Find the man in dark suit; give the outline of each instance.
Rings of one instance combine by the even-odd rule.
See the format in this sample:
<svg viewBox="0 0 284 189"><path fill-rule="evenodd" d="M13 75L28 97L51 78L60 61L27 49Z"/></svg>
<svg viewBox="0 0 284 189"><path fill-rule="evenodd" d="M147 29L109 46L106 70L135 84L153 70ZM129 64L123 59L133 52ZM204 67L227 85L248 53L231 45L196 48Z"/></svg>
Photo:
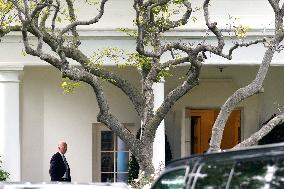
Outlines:
<svg viewBox="0 0 284 189"><path fill-rule="evenodd" d="M67 149L67 143L65 142L60 142L58 145L58 152L53 155L50 161L50 167L49 172L51 179L51 181L56 181L71 182L70 169L66 159L64 155L66 153Z"/></svg>

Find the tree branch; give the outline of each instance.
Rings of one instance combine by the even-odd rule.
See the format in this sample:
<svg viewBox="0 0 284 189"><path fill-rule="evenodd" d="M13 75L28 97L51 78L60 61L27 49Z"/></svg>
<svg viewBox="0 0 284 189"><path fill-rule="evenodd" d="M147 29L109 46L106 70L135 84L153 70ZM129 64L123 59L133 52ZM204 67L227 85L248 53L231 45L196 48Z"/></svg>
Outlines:
<svg viewBox="0 0 284 189"><path fill-rule="evenodd" d="M194 87L198 85L199 83L199 78L200 70L202 63L203 59L201 57L195 58L192 57L190 61L192 64L188 78L179 86L170 92L168 94L165 98L163 103L161 105L157 110L154 116L154 117L151 118L150 122L146 125L144 134L143 138L151 138L151 133L155 133L156 130L161 122L164 118L167 113L172 107L175 103L177 101L189 91Z"/></svg>
<svg viewBox="0 0 284 189"><path fill-rule="evenodd" d="M72 0L66 0L67 4L70 17L71 21L74 22L76 21L76 16L75 14ZM78 47L81 43L79 37L79 35L76 29L76 26L71 28L72 34L74 38L73 39L73 44L76 46L74 47Z"/></svg>
<svg viewBox="0 0 284 189"><path fill-rule="evenodd" d="M100 69L91 68L86 64L89 62L89 58L86 56L78 49L73 48L69 47L62 47L62 49L67 57L72 59L76 61L81 64L84 68L84 69L97 76L103 78L109 78L108 82L109 82L121 89L130 99L134 106L139 116L143 115L142 114L142 110L144 106L141 95L137 89L129 82L118 75L112 72L106 70L102 68ZM45 43L47 43L55 52L57 48L57 42L54 38L54 37L47 33L44 33L43 39ZM29 31L32 32L34 31Z"/></svg>
<svg viewBox="0 0 284 189"><path fill-rule="evenodd" d="M56 21L56 19L60 9L60 1L58 0L56 0L57 6L55 6L55 10L54 14L52 18L51 28L53 32L54 32L56 25L55 27Z"/></svg>
<svg viewBox="0 0 284 189"><path fill-rule="evenodd" d="M0 27L0 38L13 31L21 31L21 28L23 28L19 25L15 25L17 26L9 26L4 28Z"/></svg>
<svg viewBox="0 0 284 189"><path fill-rule="evenodd" d="M110 129L118 135L127 145L128 146L134 146L133 150L132 148L132 153L136 154L137 156L140 152L141 154L140 149L144 149L141 147L143 146L142 142L137 139L136 139L135 135L130 132L124 125L120 123L116 117L109 111L109 107L103 91L102 85L99 81L99 78L86 71L86 70L75 67L70 67L66 70L65 75L72 79L76 81L82 81L91 85L96 95L96 97L99 107L100 111L97 117L97 120L102 123L103 123Z"/></svg>
<svg viewBox="0 0 284 189"><path fill-rule="evenodd" d="M188 47L187 44L182 43L178 42L171 42L169 43L165 44L167 45L163 45L161 49L162 53L163 53L170 50L174 49L184 51L182 52L190 53L192 50L192 48Z"/></svg>
<svg viewBox="0 0 284 189"><path fill-rule="evenodd" d="M167 4L170 0L149 0L145 2L144 2L143 6L148 7L154 5L158 6L161 5Z"/></svg>
<svg viewBox="0 0 284 189"><path fill-rule="evenodd" d="M138 35L136 41L136 50L138 53L147 57L159 58L161 56L161 52L153 52L145 50L144 46L145 30L145 23L147 23L148 22L147 17L148 17L145 12L142 11L148 7L146 7L144 6L142 1L138 0L134 0L134 2L133 6L136 12L136 23L138 31Z"/></svg>
<svg viewBox="0 0 284 189"><path fill-rule="evenodd" d="M27 53L31 55L39 57L43 60L49 63L61 71L64 66L64 75L73 80L78 81L83 81L91 85L96 95L97 101L100 108L100 112L98 115L98 121L104 123L113 131L123 140L125 141L128 146L133 145L141 145L142 143L128 130L118 121L118 119L109 112L109 107L104 95L101 83L100 83L98 78L89 72L81 68L70 66L66 67L65 63L61 63L68 60L60 60L48 54L44 54L41 49L37 48L37 50L32 49L28 41L27 32L27 28L24 24L23 32L22 30L25 48ZM137 153L140 151L138 150L135 152Z"/></svg>
<svg viewBox="0 0 284 189"><path fill-rule="evenodd" d="M233 149L237 149L250 146L257 145L260 139L261 139L265 136L276 126L283 123L284 121L284 114L282 114L277 116L272 119L259 130L253 134L247 139L240 143L234 147L233 148Z"/></svg>
<svg viewBox="0 0 284 189"><path fill-rule="evenodd" d="M228 59L230 60L232 59L232 55L233 51L239 47L249 47L250 45L257 44L262 42L262 43L266 42L266 38L262 38L264 39L258 39L254 41L251 41L247 43L237 43L232 47L230 49L228 54L227 55L223 54L223 57Z"/></svg>
<svg viewBox="0 0 284 189"><path fill-rule="evenodd" d="M276 14L277 13L281 10L280 9L279 4L274 0L268 0L268 1Z"/></svg>
<svg viewBox="0 0 284 189"><path fill-rule="evenodd" d="M209 151L219 151L220 149L221 142L224 129L226 123L230 114L239 102L257 93L262 87L263 82L265 78L270 64L275 51L274 51L272 47L271 47L266 50L266 51L263 59L257 74L255 78L250 84L245 87L239 89L231 96L230 96L221 108L221 110L213 126L212 131L212 135L210 143L210 147Z"/></svg>
<svg viewBox="0 0 284 189"><path fill-rule="evenodd" d="M210 30L214 33L217 38L218 42L217 50L220 54L222 52L224 45L225 45L223 36L220 30L218 29L217 24L216 22L212 23L211 23L209 15L209 10L208 8L210 0L205 0L203 5L205 21L207 26L209 29Z"/></svg>
<svg viewBox="0 0 284 189"><path fill-rule="evenodd" d="M105 4L108 0L102 0L100 6L100 10L98 15L94 18L87 21L77 21L73 22L65 27L60 33L59 35L59 39L61 39L63 35L64 34L70 30L71 29L77 26L82 25L90 25L98 22L101 18L104 12Z"/></svg>
<svg viewBox="0 0 284 189"><path fill-rule="evenodd" d="M144 104L142 100L141 96L137 89L129 82L123 79L118 75L114 73L107 71L103 69L96 69L88 67L86 63L90 60L79 50L75 48L67 47L62 47L58 51L59 46L60 46L58 42L55 37L51 35L46 31L41 31L29 20L25 21L22 17L22 23L30 33L37 37L38 37L38 46L37 50L41 50L42 46L42 40L48 45L50 46L53 51L58 53L62 60L62 64L65 64L65 66L61 65L58 68L60 67L62 72L66 72L64 69L68 67L66 57L71 58L81 64L84 68L84 69L97 76L104 78L108 78L108 82L109 82L118 87L127 95L132 102L139 116L142 116L142 111ZM30 48L26 50L28 50L35 56L40 56L38 51L37 53ZM16 2L14 6L19 6ZM21 14L22 9L18 13ZM27 44L26 47L30 47Z"/></svg>
<svg viewBox="0 0 284 189"><path fill-rule="evenodd" d="M224 129L226 123L230 114L239 102L257 93L261 89L273 56L284 36L282 29L283 25L283 17L280 16L278 10L278 6L274 0L269 0L269 1L275 12L275 33L274 37L271 41L265 53L257 74L255 78L251 83L244 87L239 89L231 96L227 100L223 105L215 122L212 129L212 136L210 142L210 146L209 151L219 151L220 149L221 142Z"/></svg>
<svg viewBox="0 0 284 189"><path fill-rule="evenodd" d="M187 0L185 0L182 2L183 4L187 9L183 16L182 17L182 18L176 21L171 21L173 22L169 23L165 26L161 26L160 28L160 32L164 32L171 29L187 24L189 18L190 18L192 12L191 3Z"/></svg>
<svg viewBox="0 0 284 189"><path fill-rule="evenodd" d="M46 7L50 5L49 2L45 2L47 3L41 3L37 4L37 5L32 12L30 17L33 18Z"/></svg>
<svg viewBox="0 0 284 189"><path fill-rule="evenodd" d="M160 68L161 70L169 67L172 66L178 65L184 63L189 62L189 58L188 56L186 57L178 58L176 59L167 61L163 63L161 63L161 68Z"/></svg>

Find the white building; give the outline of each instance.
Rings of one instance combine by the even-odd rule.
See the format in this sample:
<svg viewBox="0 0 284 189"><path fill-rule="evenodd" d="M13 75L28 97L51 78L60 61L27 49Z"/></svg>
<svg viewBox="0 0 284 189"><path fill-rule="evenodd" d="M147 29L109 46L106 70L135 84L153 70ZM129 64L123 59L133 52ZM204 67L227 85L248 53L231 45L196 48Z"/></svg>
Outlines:
<svg viewBox="0 0 284 189"><path fill-rule="evenodd" d="M101 167L101 157L115 152L101 152L101 135L106 141L104 148L108 148L107 141L110 133L105 132L101 133L104 129L96 120L98 108L93 91L90 86L83 84L74 94L64 95L60 86L62 81L59 71L36 58L22 55L23 46L20 33L15 32L4 37L0 45L0 153L4 168L11 173L11 180L36 181L50 181L48 171L50 156L57 151L57 143L61 140L66 140L68 144L67 158L71 168L72 180L80 182L101 181L101 172L107 172L103 176L115 175L115 163L112 170L108 167ZM164 122L167 135L171 146L173 157L177 158L188 155L194 152L200 152L207 148L210 128L216 116L217 111L225 101L236 89L249 83L254 77L263 56L265 48L261 44L237 50L234 54L232 62L210 55L202 68L200 85L195 88L178 101L168 114ZM260 125L278 111L275 102L283 105L284 79L283 75L284 69L283 53L275 56L265 82L263 92L247 99L240 104L231 119L230 126L236 132L227 134L228 139L225 145L230 145L246 138L258 129ZM78 30L81 36L83 51L90 55L96 49L115 46L131 51L135 50L135 40L120 32L116 28L132 27L132 20L134 13L131 0L110 0L106 7L105 14L100 22L92 27L83 27ZM217 21L219 27L225 27L229 20L229 15L239 18L239 22L254 29L249 33L248 40L270 34L274 21L273 13L268 2L257 0L222 0L211 3L212 19ZM134 132L140 127L140 120L127 97L115 87L105 83L105 92L108 97L112 112ZM196 41L202 38L204 23L201 16L203 12L195 12L197 20L178 30L166 33L166 37L172 40L180 38L185 41ZM160 84L156 94L162 96L175 87L187 70L187 66L180 66L174 72L174 76L165 78L165 82ZM138 73L133 69L119 69L114 65L110 65L109 69L116 69L128 78L135 84L139 85ZM89 7L84 7L80 12L81 19L86 18L94 11ZM215 42L214 36L207 39ZM201 0L194 1L200 6ZM125 153L121 156L116 156L119 160ZM230 42L229 36L226 40Z"/></svg>

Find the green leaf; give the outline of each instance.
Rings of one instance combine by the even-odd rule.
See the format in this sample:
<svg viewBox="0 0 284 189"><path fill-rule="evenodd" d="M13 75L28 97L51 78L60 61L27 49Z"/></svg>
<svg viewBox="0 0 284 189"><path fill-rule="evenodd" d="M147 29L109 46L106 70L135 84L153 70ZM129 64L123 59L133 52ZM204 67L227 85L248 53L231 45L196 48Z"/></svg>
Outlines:
<svg viewBox="0 0 284 189"><path fill-rule="evenodd" d="M63 78L61 85L62 90L63 88L63 93L66 94L70 94L75 92L75 89L79 88L81 86L81 82L79 81L73 81L68 78Z"/></svg>

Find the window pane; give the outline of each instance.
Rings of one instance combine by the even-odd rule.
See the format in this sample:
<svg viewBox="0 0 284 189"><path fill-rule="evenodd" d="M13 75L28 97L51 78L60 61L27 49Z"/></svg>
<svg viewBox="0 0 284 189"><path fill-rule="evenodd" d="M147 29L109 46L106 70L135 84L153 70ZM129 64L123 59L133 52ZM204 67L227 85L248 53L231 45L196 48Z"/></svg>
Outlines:
<svg viewBox="0 0 284 189"><path fill-rule="evenodd" d="M102 131L101 134L101 151L112 151L114 150L114 146L113 133L110 131Z"/></svg>
<svg viewBox="0 0 284 189"><path fill-rule="evenodd" d="M153 188L154 189L183 189L185 186L185 178L186 169L179 169L167 173L163 175L155 185Z"/></svg>
<svg viewBox="0 0 284 189"><path fill-rule="evenodd" d="M273 167L275 167L275 171L273 179L271 182L271 188L280 189L280 188L284 188L284 157L279 157L281 158L277 159L277 164Z"/></svg>
<svg viewBox="0 0 284 189"><path fill-rule="evenodd" d="M128 172L129 155L129 153L127 152L117 152L117 163L116 161L117 167L117 172Z"/></svg>
<svg viewBox="0 0 284 189"><path fill-rule="evenodd" d="M114 172L114 153L110 152L102 152L101 155L101 172Z"/></svg>
<svg viewBox="0 0 284 189"><path fill-rule="evenodd" d="M231 170L234 166L235 165L231 162L211 162L207 163L204 163L199 165L197 169L196 173L193 174L193 180L192 184L194 185L196 189L213 188L226 188L227 182L228 182L231 171Z"/></svg>
<svg viewBox="0 0 284 189"><path fill-rule="evenodd" d="M114 173L102 173L101 176L101 182L114 182Z"/></svg>
<svg viewBox="0 0 284 189"><path fill-rule="evenodd" d="M274 177L275 169L276 169L275 162L270 159L271 160L266 159L262 159L258 158L259 159L254 159L242 161L237 162L237 163L235 167L233 178L231 184L232 188L270 188L269 183L272 179Z"/></svg>
<svg viewBox="0 0 284 189"><path fill-rule="evenodd" d="M124 141L122 141L118 136L117 138L117 151L128 151L129 149L126 145Z"/></svg>
<svg viewBox="0 0 284 189"><path fill-rule="evenodd" d="M128 173L117 173L116 178L116 182L123 182L127 183L128 179Z"/></svg>

